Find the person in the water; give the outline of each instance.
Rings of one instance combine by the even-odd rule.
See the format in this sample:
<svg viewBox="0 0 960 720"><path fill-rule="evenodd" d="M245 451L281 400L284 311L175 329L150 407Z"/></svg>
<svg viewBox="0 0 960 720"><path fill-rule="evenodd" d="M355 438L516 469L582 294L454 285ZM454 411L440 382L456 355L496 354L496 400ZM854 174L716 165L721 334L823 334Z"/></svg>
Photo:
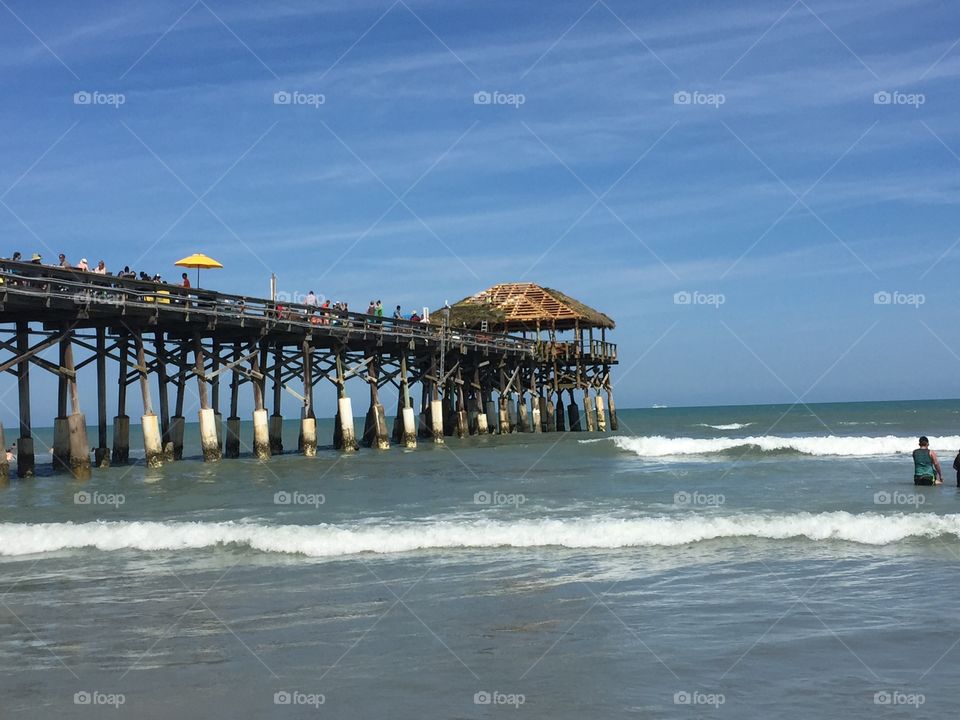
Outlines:
<svg viewBox="0 0 960 720"><path fill-rule="evenodd" d="M919 439L919 447L913 451L914 469L914 485L940 485L943 481L941 467L935 452L929 448L929 439L922 435Z"/></svg>

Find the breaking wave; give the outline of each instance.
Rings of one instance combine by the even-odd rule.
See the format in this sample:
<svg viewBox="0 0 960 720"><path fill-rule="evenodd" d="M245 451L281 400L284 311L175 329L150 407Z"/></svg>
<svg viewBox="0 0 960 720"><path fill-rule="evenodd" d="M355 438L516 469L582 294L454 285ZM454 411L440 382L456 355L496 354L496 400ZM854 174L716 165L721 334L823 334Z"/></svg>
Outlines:
<svg viewBox="0 0 960 720"><path fill-rule="evenodd" d="M917 445L917 439L913 437L883 436L879 437L857 436L807 436L793 437L763 436L704 438L649 436L620 436L579 442L614 442L619 449L631 452L642 457L663 457L722 453L739 448L771 453L782 452L793 452L816 456L845 456L852 457L885 456L912 452ZM931 447L945 455L940 460L948 459L960 446L960 436L930 437Z"/></svg>
<svg viewBox="0 0 960 720"><path fill-rule="evenodd" d="M960 515L923 513L895 514L831 512L824 513L748 514L724 516L692 515L630 518L530 519L510 521L482 520L426 520L418 522L345 526L331 525L272 525L240 522L107 522L26 524L0 523L0 555L17 556L84 548L112 551L131 549L147 551L197 550L230 545L267 553L297 554L312 557L333 557L367 553L385 554L424 550L557 547L588 548L668 547L726 538L788 539L801 537L813 541L845 541L870 545L884 545L912 538L960 537Z"/></svg>
<svg viewBox="0 0 960 720"><path fill-rule="evenodd" d="M704 423L699 423L697 427L706 427L719 430L737 430L745 428L755 424L756 423L751 422L747 423L733 423L716 425Z"/></svg>

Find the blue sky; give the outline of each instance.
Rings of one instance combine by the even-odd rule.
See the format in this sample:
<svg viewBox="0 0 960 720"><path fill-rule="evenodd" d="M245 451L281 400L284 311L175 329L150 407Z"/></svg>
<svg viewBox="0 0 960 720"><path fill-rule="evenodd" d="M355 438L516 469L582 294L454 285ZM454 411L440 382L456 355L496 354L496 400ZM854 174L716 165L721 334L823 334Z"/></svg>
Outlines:
<svg viewBox="0 0 960 720"><path fill-rule="evenodd" d="M617 404L631 406L960 397L960 329L955 317L958 267L960 156L956 86L960 65L956 11L943 2L808 0L748 3L578 1L549 3L358 0L351 2L29 2L5 0L0 8L0 72L7 100L1 117L0 222L6 250L105 259L112 271L125 264L174 277L173 260L200 249L225 262L226 270L206 275L207 286L234 292L266 294L271 270L287 292L314 291L361 310L372 297L407 308L456 300L498 282L528 280L558 288L614 316L621 353ZM477 92L498 93L504 103L476 104ZM74 103L77 92L102 93L90 104ZM300 93L294 103L274 103L280 92ZM123 105L97 104L122 93Z"/></svg>

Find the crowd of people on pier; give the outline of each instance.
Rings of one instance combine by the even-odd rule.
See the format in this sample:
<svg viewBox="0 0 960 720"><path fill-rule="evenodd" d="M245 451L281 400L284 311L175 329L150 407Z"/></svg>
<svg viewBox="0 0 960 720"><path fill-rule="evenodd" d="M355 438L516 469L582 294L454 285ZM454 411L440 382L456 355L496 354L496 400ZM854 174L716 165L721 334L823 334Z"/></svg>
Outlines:
<svg viewBox="0 0 960 720"><path fill-rule="evenodd" d="M107 269L105 260L101 259L92 267L87 258L81 258L77 264L72 264L63 253L58 254L56 263L45 263L41 254L34 251L29 260L24 259L21 252L17 251L9 258L1 258L5 260L124 279L134 280L161 285L171 285L158 273L152 275L144 271L138 272L125 265L122 270L114 274ZM332 303L326 298L321 301L314 291L310 290L298 305L306 306L306 310L300 307L294 308L278 300L273 311L278 319L307 319L314 324L338 324L337 318L344 316L351 312L347 301L336 301ZM415 310L408 314L403 313L401 306L397 305L392 315L393 320L404 320L417 323L429 323L429 317L426 312L422 314ZM373 318L372 322L381 323L385 315L385 308L381 300L371 300L364 314ZM191 286L187 272L183 272L176 286L189 290ZM246 303L241 299L236 304L237 313L243 314L246 310ZM170 300L160 299L163 303L178 302L174 297Z"/></svg>

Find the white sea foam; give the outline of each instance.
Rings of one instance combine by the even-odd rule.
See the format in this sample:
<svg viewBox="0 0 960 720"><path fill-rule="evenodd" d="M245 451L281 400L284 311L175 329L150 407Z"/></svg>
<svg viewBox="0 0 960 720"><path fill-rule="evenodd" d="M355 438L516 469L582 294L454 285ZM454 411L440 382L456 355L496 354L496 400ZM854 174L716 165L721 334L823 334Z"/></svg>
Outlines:
<svg viewBox="0 0 960 720"><path fill-rule="evenodd" d="M387 554L427 549L564 547L585 548L668 547L722 538L839 540L871 545L885 545L909 538L960 537L960 516L925 513L893 514L831 512L827 513L749 514L722 516L692 515L631 518L531 519L510 521L480 520L443 520L351 526L317 525L307 526L228 522L107 522L30 524L0 523L0 555L17 556L83 548L113 551L124 549L151 551L199 550L230 544L264 552L330 557L367 553Z"/></svg>
<svg viewBox="0 0 960 720"><path fill-rule="evenodd" d="M860 436L809 436L793 437L764 435L760 436L705 438L650 436L620 436L579 442L614 442L618 448L645 457L663 457L720 453L736 448L752 447L766 452L793 451L816 456L841 456L858 457L894 455L900 453L910 453L917 445L917 437L882 436L878 437ZM951 456L960 446L960 436L930 437L931 447Z"/></svg>
<svg viewBox="0 0 960 720"><path fill-rule="evenodd" d="M698 427L707 427L719 430L737 430L745 428L755 424L751 422L749 423L733 423L716 425L704 423L699 423Z"/></svg>

